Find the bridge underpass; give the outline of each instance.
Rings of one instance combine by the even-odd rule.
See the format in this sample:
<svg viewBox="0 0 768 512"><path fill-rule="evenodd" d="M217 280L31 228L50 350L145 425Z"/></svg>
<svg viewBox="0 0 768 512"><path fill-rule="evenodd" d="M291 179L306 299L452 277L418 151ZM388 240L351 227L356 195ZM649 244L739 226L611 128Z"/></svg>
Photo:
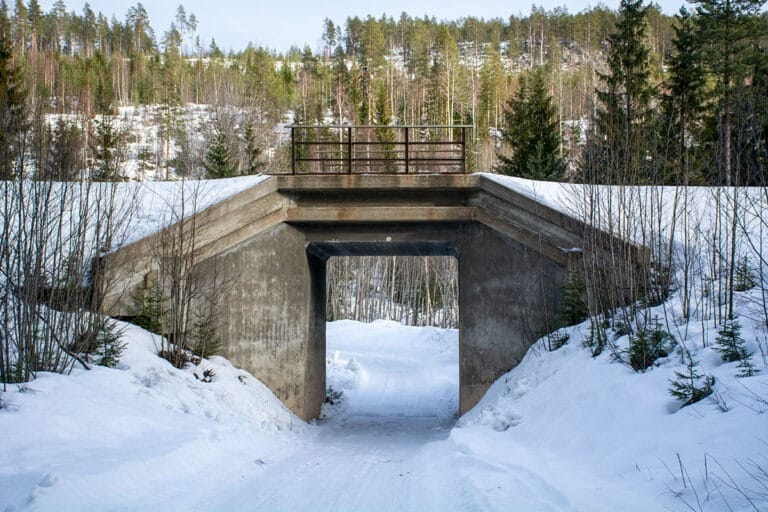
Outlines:
<svg viewBox="0 0 768 512"><path fill-rule="evenodd" d="M459 261L459 333L460 413L470 410L498 377L519 363L532 342L552 327L569 266L579 269L584 228L580 222L479 175L437 176L325 176L273 177L196 215L194 222L195 246L190 280L200 284L225 275L228 281L217 300L220 311L214 326L223 343L223 355L261 380L296 414L307 420L318 416L325 396L325 311L326 261L333 256L454 256ZM106 277L112 285L103 300L103 311L114 316L128 316L131 295L142 292L159 263L152 249L163 239L160 233L141 240L106 257ZM192 227L172 227L168 232L190 231Z"/></svg>

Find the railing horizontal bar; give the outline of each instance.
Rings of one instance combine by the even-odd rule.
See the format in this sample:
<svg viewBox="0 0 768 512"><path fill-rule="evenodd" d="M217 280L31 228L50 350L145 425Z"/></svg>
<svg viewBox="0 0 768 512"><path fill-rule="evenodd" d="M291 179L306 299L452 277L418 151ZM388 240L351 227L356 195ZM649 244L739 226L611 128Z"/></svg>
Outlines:
<svg viewBox="0 0 768 512"><path fill-rule="evenodd" d="M378 130L389 129L398 130L407 128L410 129L420 129L424 130L437 129L448 129L473 128L473 125L327 125L323 126L317 125L286 125L285 128L302 129L333 130L350 129L373 129Z"/></svg>
<svg viewBox="0 0 768 512"><path fill-rule="evenodd" d="M462 163L464 161L459 158L436 158L432 159L428 158L410 158L409 161L416 163L427 163L436 165L441 163L448 164ZM331 159L325 158L296 158L295 162L327 162L331 165L341 165L346 163L346 159L340 158L335 158ZM359 158L353 159L353 163L378 162L404 163L407 160L404 158Z"/></svg>
<svg viewBox="0 0 768 512"><path fill-rule="evenodd" d="M393 146L451 146L455 146L455 150L461 147L461 142L437 141L411 141L407 142L403 141L394 141L388 142L372 141L368 142L364 141L354 141L350 142L346 141L341 142L337 141L297 141L293 144L296 146L346 146L350 144L353 146L384 146L388 145Z"/></svg>

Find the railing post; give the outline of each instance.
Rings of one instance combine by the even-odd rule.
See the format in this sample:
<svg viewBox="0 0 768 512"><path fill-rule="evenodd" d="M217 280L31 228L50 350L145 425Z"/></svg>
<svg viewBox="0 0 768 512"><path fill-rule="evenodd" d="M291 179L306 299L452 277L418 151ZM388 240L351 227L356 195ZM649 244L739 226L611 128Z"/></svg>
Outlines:
<svg viewBox="0 0 768 512"><path fill-rule="evenodd" d="M295 175L296 171L295 166L295 127L291 125L291 174Z"/></svg>
<svg viewBox="0 0 768 512"><path fill-rule="evenodd" d="M462 173L465 174L467 173L466 156L466 128L464 125L461 130L462 135L461 139L462 155Z"/></svg>
<svg viewBox="0 0 768 512"><path fill-rule="evenodd" d="M404 139L405 141L405 173L408 174L409 172L410 163L409 144L409 126L404 127L405 131Z"/></svg>
<svg viewBox="0 0 768 512"><path fill-rule="evenodd" d="M347 168L348 174L352 175L352 127L348 125L347 130Z"/></svg>

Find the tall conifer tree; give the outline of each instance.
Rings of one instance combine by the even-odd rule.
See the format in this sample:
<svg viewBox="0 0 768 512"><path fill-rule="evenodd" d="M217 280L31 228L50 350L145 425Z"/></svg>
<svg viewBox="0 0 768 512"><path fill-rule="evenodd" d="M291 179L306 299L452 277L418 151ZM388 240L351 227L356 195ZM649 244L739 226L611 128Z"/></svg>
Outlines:
<svg viewBox="0 0 768 512"><path fill-rule="evenodd" d="M561 142L556 110L551 97L546 89L543 72L541 68L527 76L522 74L518 93L509 100L505 114L505 128L502 140L510 146L513 152L511 157L499 155L501 162L497 169L500 173L533 179L548 180L556 180L562 178L565 168L560 152Z"/></svg>
<svg viewBox="0 0 768 512"><path fill-rule="evenodd" d="M23 150L23 134L27 126L26 113L26 93L23 83L22 73L14 58L7 7L5 0L1 0L0 5L0 180L10 179L15 175L18 167L17 160Z"/></svg>
<svg viewBox="0 0 768 512"><path fill-rule="evenodd" d="M588 167L583 172L585 180L616 184L621 184L646 181L647 177L645 166L646 133L650 102L653 92L649 82L651 74L649 49L645 45L647 6L643 6L643 0L622 0L619 11L619 18L614 31L609 37L608 74L599 74L603 84L596 94L602 106L597 113L584 162Z"/></svg>
<svg viewBox="0 0 768 512"><path fill-rule="evenodd" d="M675 36L672 42L674 50L668 61L669 75L667 82L667 91L663 98L663 121L659 128L665 132L661 134L660 140L667 140L667 133L674 143L668 148L669 162L665 182L672 183L687 184L697 180L690 156L690 142L699 135L704 99L706 79L702 61L703 58L696 31L695 21L690 12L683 7L675 17L676 23L674 27Z"/></svg>
<svg viewBox="0 0 768 512"><path fill-rule="evenodd" d="M719 182L728 186L738 183L738 170L734 170L733 137L734 123L733 118L735 105L737 101L737 91L747 78L752 68L758 48L758 42L756 30L760 22L759 13L766 0L695 0L699 41L707 68L715 81L716 113L712 123L717 127L713 136L714 144L717 149L719 174L715 179Z"/></svg>

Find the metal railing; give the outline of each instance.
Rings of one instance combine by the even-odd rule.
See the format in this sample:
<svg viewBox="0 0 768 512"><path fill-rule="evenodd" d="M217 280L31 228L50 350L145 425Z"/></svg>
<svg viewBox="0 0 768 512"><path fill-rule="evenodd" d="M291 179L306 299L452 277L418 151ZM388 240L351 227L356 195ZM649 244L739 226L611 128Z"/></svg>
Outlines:
<svg viewBox="0 0 768 512"><path fill-rule="evenodd" d="M458 174L467 173L467 151L468 131L474 127L467 125L392 126L327 126L291 125L291 175L307 174Z"/></svg>

